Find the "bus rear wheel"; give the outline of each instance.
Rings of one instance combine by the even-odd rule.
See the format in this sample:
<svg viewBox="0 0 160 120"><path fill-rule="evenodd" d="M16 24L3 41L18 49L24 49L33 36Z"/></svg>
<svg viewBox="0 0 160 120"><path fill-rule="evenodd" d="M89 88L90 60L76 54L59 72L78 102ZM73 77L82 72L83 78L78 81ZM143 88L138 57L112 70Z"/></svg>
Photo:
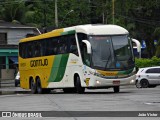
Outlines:
<svg viewBox="0 0 160 120"><path fill-rule="evenodd" d="M34 94L38 93L37 92L36 85L34 82L33 77L30 82L31 93Z"/></svg>
<svg viewBox="0 0 160 120"><path fill-rule="evenodd" d="M75 86L77 93L81 94L84 93L85 89L85 88L81 86L81 84L80 77L78 75L76 78Z"/></svg>
<svg viewBox="0 0 160 120"><path fill-rule="evenodd" d="M43 88L42 89L40 78L38 78L36 83L37 87L37 90L38 94L46 93L50 93L51 91L51 89Z"/></svg>
<svg viewBox="0 0 160 120"><path fill-rule="evenodd" d="M115 86L113 87L114 93L119 93L120 89L120 87L119 86Z"/></svg>
<svg viewBox="0 0 160 120"><path fill-rule="evenodd" d="M38 78L36 83L37 87L37 90L38 94L42 94L43 92L43 88L42 90L40 78Z"/></svg>

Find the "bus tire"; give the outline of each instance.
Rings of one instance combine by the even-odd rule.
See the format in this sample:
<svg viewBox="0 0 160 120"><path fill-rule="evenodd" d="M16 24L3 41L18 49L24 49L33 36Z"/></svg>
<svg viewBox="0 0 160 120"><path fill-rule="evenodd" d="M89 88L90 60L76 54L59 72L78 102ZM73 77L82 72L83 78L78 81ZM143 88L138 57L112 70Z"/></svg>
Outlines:
<svg viewBox="0 0 160 120"><path fill-rule="evenodd" d="M114 93L119 93L120 89L120 87L119 86L115 86L113 87Z"/></svg>
<svg viewBox="0 0 160 120"><path fill-rule="evenodd" d="M36 84L37 86L37 92L38 94L42 94L43 92L43 88L42 90L40 78L37 78Z"/></svg>
<svg viewBox="0 0 160 120"><path fill-rule="evenodd" d="M36 85L33 79L33 77L30 82L31 93L34 94L38 93L37 92Z"/></svg>
<svg viewBox="0 0 160 120"><path fill-rule="evenodd" d="M76 80L75 86L77 93L81 94L84 93L85 89L85 88L81 86L81 83L79 75L78 77L77 75Z"/></svg>

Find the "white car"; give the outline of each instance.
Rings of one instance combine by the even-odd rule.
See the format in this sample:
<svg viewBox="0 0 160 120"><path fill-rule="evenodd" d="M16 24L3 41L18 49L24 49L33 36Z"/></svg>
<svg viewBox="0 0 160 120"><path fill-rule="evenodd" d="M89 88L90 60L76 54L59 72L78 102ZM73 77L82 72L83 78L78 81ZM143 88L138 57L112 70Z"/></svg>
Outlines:
<svg viewBox="0 0 160 120"><path fill-rule="evenodd" d="M20 83L20 76L19 71L16 75L15 80L15 87L17 87Z"/></svg>
<svg viewBox="0 0 160 120"><path fill-rule="evenodd" d="M136 87L138 88L142 87L141 88L153 87L157 87L155 86L160 85L160 66L155 66L157 67L152 67L140 68L136 75Z"/></svg>

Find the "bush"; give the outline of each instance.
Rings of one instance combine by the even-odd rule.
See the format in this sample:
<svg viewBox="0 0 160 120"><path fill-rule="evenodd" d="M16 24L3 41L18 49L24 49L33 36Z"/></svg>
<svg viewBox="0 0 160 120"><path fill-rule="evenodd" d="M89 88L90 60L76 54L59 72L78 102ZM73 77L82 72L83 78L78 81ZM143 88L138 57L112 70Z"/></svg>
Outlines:
<svg viewBox="0 0 160 120"><path fill-rule="evenodd" d="M158 58L154 56L155 57L150 58L152 59L140 58L136 58L135 61L136 67L140 68L149 67L156 66L160 66L160 58Z"/></svg>

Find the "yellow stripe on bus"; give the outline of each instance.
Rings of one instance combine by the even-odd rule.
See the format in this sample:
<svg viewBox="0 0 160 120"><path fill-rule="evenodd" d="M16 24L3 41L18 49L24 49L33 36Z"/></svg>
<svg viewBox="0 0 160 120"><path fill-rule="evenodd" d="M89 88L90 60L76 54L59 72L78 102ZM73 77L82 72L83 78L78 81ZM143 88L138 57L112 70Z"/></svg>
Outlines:
<svg viewBox="0 0 160 120"><path fill-rule="evenodd" d="M64 29L57 29L59 30L54 30L50 32L43 34L33 37L25 38L19 41L22 42L31 41L36 40L48 38L58 36L60 36L63 31L64 33Z"/></svg>
<svg viewBox="0 0 160 120"><path fill-rule="evenodd" d="M97 70L97 72L105 76L114 76L118 74L118 71L107 71Z"/></svg>

